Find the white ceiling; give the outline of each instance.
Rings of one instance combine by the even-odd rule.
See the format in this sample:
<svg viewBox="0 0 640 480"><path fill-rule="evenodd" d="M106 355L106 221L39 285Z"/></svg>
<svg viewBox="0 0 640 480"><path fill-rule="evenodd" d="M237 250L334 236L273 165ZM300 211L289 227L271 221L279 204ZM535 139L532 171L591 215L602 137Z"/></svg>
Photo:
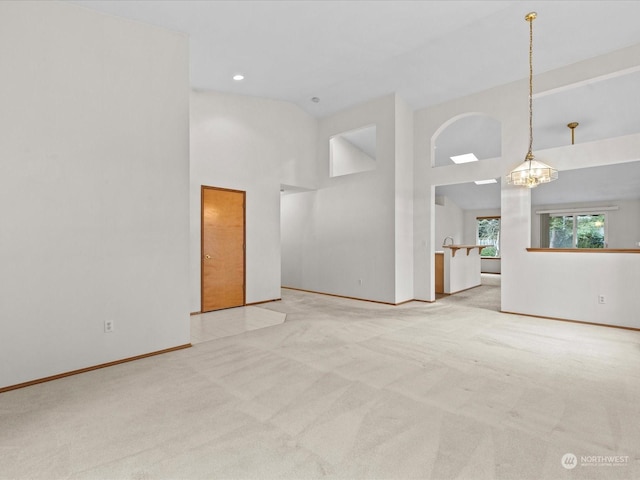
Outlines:
<svg viewBox="0 0 640 480"><path fill-rule="evenodd" d="M370 99L396 92L415 110L528 77L529 27L523 16L532 10L539 14L534 24L534 74L538 74L625 47L640 44L640 1L560 1L510 1L392 0L318 1L68 0L84 7L189 34L191 87L292 101L314 117L323 117ZM566 123L577 120L576 143L640 131L640 111L637 106L640 71L615 79L578 88L561 95L537 97L534 103L534 150L568 144L571 138ZM446 164L450 155L475 151L481 159L500 155L500 142L495 125L480 125L469 118L436 142L440 153L435 165ZM438 188L449 193L462 208L499 208L499 185L462 184ZM238 72L247 77L239 83L231 79ZM485 139L484 143L473 144L475 138Z"/></svg>
<svg viewBox="0 0 640 480"><path fill-rule="evenodd" d="M563 171L559 179L540 188L532 189L531 203L536 206L576 203L610 202L618 200L640 199L640 161L631 162L611 165Z"/></svg>
<svg viewBox="0 0 640 480"><path fill-rule="evenodd" d="M436 197L443 196L453 202L463 210L476 210L497 209L501 209L501 190L500 179L497 179L497 183L493 184L477 185L473 182L441 186L436 186L435 193Z"/></svg>
<svg viewBox="0 0 640 480"><path fill-rule="evenodd" d="M397 92L414 110L527 77L528 73L528 25L523 16L530 11L538 11L538 18L534 23L535 72L540 73L628 46L640 43L640 1L435 1L364 0L348 1L310 1L76 0L72 2L100 11L187 33L190 38L192 88L253 95L290 101L315 116L321 117L381 95ZM234 82L231 77L240 71L247 77L241 82ZM319 97L320 103L311 102L311 97Z"/></svg>

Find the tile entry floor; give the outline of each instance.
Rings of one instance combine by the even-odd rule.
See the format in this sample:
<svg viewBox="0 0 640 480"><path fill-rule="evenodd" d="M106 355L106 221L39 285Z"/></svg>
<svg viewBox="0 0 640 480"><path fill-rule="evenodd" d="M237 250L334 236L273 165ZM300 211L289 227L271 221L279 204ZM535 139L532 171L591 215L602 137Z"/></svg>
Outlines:
<svg viewBox="0 0 640 480"><path fill-rule="evenodd" d="M191 316L191 343L195 344L220 338L241 334L249 331L268 327L281 324L286 320L286 314L253 306L246 306L220 310Z"/></svg>

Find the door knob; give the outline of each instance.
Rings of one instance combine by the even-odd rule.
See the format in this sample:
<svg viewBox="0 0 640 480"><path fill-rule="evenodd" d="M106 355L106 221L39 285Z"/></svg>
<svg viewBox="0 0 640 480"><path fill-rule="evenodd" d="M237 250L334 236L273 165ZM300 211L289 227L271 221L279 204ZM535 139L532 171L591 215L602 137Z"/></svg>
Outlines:
<svg viewBox="0 0 640 480"><path fill-rule="evenodd" d="M206 256L205 254L205 258L207 259L210 259L211 257L211 256L207 254Z"/></svg>

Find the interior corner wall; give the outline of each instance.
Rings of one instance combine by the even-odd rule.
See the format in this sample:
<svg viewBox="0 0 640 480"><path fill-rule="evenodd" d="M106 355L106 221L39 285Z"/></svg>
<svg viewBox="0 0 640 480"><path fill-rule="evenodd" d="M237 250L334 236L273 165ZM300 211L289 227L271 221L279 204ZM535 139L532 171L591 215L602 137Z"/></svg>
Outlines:
<svg viewBox="0 0 640 480"><path fill-rule="evenodd" d="M317 126L316 120L291 103L249 96L216 92L192 92L191 97L191 123L190 252L190 307L192 312L201 311L200 287L201 185L246 191L246 303L253 303L281 298L280 183L313 189L315 182L315 153Z"/></svg>
<svg viewBox="0 0 640 480"><path fill-rule="evenodd" d="M282 259L281 282L283 286L301 288L306 284L305 279L315 264L314 256L308 254L308 245L316 243L315 222L309 212L313 212L316 199L316 191L282 194L281 199L281 239Z"/></svg>
<svg viewBox="0 0 640 480"><path fill-rule="evenodd" d="M413 282L413 112L404 100L396 95L395 126L395 230L395 304L414 299Z"/></svg>
<svg viewBox="0 0 640 480"><path fill-rule="evenodd" d="M330 174L332 177L362 172L372 170L376 168L376 161L366 153L341 136L336 136L330 139Z"/></svg>
<svg viewBox="0 0 640 480"><path fill-rule="evenodd" d="M440 250L444 240L448 236L453 237L453 244L464 244L464 211L454 202L449 197L444 197L444 205L435 205L435 241L435 250Z"/></svg>
<svg viewBox="0 0 640 480"><path fill-rule="evenodd" d="M285 286L326 293L391 303L396 301L395 256L395 153L395 95L389 95L346 110L335 115L320 120L318 125L317 164L318 189L313 192L287 195L283 196L283 227L283 245L298 245L294 250L283 251L283 282ZM372 124L376 124L376 170L330 178L329 173L329 139L334 135Z"/></svg>
<svg viewBox="0 0 640 480"><path fill-rule="evenodd" d="M0 267L0 388L190 343L188 292L188 121L189 95L188 39L183 35L101 14L63 2L0 2L0 132ZM113 321L114 332L104 333L104 321Z"/></svg>

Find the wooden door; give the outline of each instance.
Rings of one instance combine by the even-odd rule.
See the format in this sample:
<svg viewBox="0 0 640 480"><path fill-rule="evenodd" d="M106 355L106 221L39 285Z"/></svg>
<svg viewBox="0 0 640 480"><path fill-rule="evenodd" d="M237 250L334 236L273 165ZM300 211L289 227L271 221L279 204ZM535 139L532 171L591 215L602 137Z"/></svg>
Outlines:
<svg viewBox="0 0 640 480"><path fill-rule="evenodd" d="M444 253L435 253L435 293L440 294L444 293Z"/></svg>
<svg viewBox="0 0 640 480"><path fill-rule="evenodd" d="M201 230L202 234L201 249L201 308L203 312L245 305L245 192L202 186Z"/></svg>

